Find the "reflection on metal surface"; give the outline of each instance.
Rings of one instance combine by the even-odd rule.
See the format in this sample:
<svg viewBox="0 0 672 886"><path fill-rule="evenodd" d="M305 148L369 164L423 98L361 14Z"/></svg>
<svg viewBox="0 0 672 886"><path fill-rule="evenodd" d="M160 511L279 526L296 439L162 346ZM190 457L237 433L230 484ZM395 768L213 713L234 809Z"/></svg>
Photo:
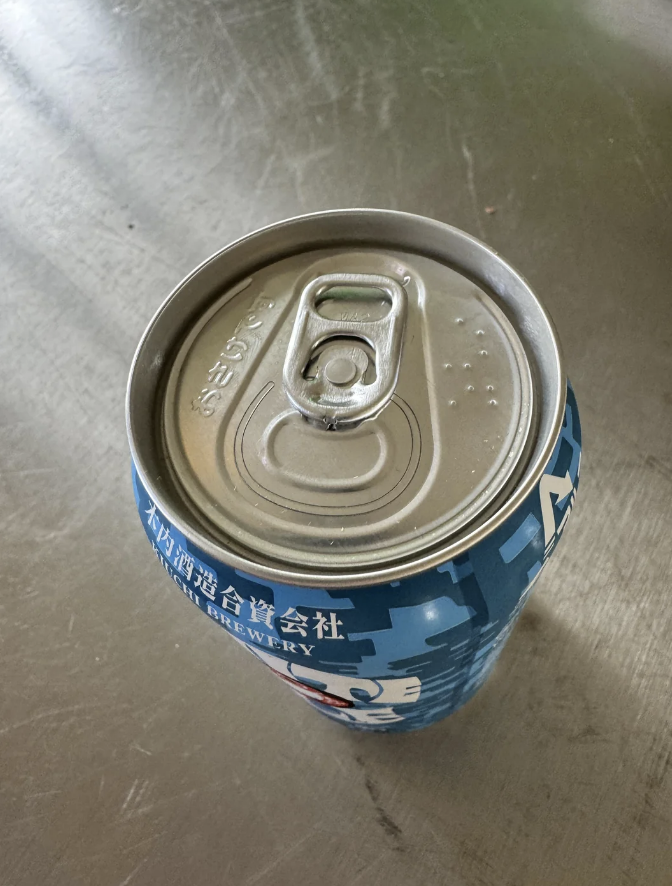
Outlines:
<svg viewBox="0 0 672 886"><path fill-rule="evenodd" d="M667 826L672 799L669 769L669 525L672 422L669 213L672 173L670 30L656 0L590 2L529 0L380 2L137 0L6 0L0 3L0 268L2 273L0 475L3 557L1 874L12 886L198 883L344 883L431 886L449 879L492 886L508 883L666 886L672 858ZM407 740L351 739L303 708L258 667L251 667L187 601L172 596L161 568L149 561L130 498L122 403L129 361L142 330L170 287L223 243L279 218L334 206L364 205L408 209L478 233L526 272L555 317L584 413L590 468L556 568L547 568L488 689L454 721ZM445 386L457 365L450 371L437 364L434 383ZM463 142L474 161L470 190ZM459 411L467 393L450 387Z"/></svg>

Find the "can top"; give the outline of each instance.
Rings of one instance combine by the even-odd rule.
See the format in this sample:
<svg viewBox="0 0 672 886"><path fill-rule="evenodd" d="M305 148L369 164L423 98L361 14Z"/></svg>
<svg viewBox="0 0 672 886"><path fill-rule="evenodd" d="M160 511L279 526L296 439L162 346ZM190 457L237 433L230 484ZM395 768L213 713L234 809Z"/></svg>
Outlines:
<svg viewBox="0 0 672 886"><path fill-rule="evenodd" d="M349 211L372 221L367 237L344 231L339 237L305 236L307 217L283 225L297 228L286 249L260 249L254 265L235 262L235 243L225 265L215 256L182 284L173 297L199 283L211 296L183 311L181 342L163 362L163 399L151 434L159 440L166 471L157 480L170 484L172 501L197 534L205 533L220 556L255 573L257 564L276 578L364 575L401 567L401 572L488 522L519 485L534 453L546 392L531 346L543 326L559 369L557 346L548 319L535 298L517 310L495 290L486 272L478 275L451 253L419 248L410 233L422 220L396 213ZM392 217L410 236L385 239L381 216ZM501 262L479 242L456 231L483 258ZM348 215L344 211L313 216L319 235L320 220Z"/></svg>

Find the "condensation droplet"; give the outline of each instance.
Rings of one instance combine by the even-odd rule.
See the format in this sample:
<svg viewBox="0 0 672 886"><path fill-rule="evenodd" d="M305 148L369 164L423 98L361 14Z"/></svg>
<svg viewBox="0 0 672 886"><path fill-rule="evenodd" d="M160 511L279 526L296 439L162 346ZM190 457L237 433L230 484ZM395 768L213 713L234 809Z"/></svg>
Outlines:
<svg viewBox="0 0 672 886"><path fill-rule="evenodd" d="M471 369L471 364L469 363L463 363L464 369L469 370Z"/></svg>
<svg viewBox="0 0 672 886"><path fill-rule="evenodd" d="M452 364L450 363L445 363L444 366L445 369L448 370L452 369Z"/></svg>
<svg viewBox="0 0 672 886"><path fill-rule="evenodd" d="M498 405L496 400L494 399L492 399L488 401L490 406L496 406Z"/></svg>
<svg viewBox="0 0 672 886"><path fill-rule="evenodd" d="M486 388L486 390L490 392L495 390L493 385L487 385Z"/></svg>
<svg viewBox="0 0 672 886"><path fill-rule="evenodd" d="M474 390L474 386L472 385L468 385L465 389L469 392L473 392Z"/></svg>
<svg viewBox="0 0 672 886"><path fill-rule="evenodd" d="M449 406L453 407L457 405L456 401L454 400L450 400L449 402Z"/></svg>
<svg viewBox="0 0 672 886"><path fill-rule="evenodd" d="M457 317L459 318L456 318L455 323L460 325L464 324L464 320L465 319Z"/></svg>
<svg viewBox="0 0 672 886"><path fill-rule="evenodd" d="M476 335L478 336L482 336L484 335L484 331L480 329L476 331Z"/></svg>
<svg viewBox="0 0 672 886"><path fill-rule="evenodd" d="M487 350L480 350L479 353L480 356L488 356L488 354Z"/></svg>

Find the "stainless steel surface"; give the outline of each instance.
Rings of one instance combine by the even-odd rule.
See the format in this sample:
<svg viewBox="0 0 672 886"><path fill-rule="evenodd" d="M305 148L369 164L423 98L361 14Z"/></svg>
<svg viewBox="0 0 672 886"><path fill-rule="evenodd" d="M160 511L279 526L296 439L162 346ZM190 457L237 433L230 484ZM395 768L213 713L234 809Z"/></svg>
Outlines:
<svg viewBox="0 0 672 886"><path fill-rule="evenodd" d="M661 0L621 0L374 3L91 0L8 0L0 5L2 368L0 499L4 545L0 713L0 882L5 886L163 886L174 883L481 886L669 884L671 866L671 609L672 355L670 209L672 186L672 12ZM130 492L123 400L128 369L138 338L166 292L193 266L224 243L264 223L301 212L357 204L405 209L447 220L485 239L525 272L555 318L582 411L586 447L579 500L570 527L488 684L458 715L422 734L397 737L357 736L318 718L299 698L278 706L275 681L171 586L146 549Z"/></svg>
<svg viewBox="0 0 672 886"><path fill-rule="evenodd" d="M171 521L199 547L220 560L224 544L229 565L255 575L301 585L342 588L388 582L445 563L485 537L516 509L539 480L556 442L564 414L566 383L556 337L550 318L529 286L507 262L471 235L435 220L389 210L347 209L298 217L258 230L214 254L175 288L146 329L133 361L127 399L127 423L132 454L144 487ZM366 455L363 437L380 450L384 463L395 438L401 443L387 467L402 474L398 487L379 461L361 462L385 507L374 507L368 491L354 487L343 512L349 515L347 527L340 518L338 496L323 479L325 462L331 461L337 471L326 479L342 484L347 477L346 442L309 429L287 402L280 375L290 341L296 290L340 264L349 270L404 279L413 305L405 335L409 342L389 410L347 438L358 453ZM157 432L157 404L164 403L163 432ZM489 357L480 354L479 331L489 343ZM307 510L293 509L301 485ZM299 463L290 452L305 441L304 456ZM535 376L539 396L533 404L530 372ZM334 532L348 539L342 551L334 543ZM458 365L446 368L444 345ZM278 454L267 449L274 442L283 443ZM423 435L433 443L422 448Z"/></svg>

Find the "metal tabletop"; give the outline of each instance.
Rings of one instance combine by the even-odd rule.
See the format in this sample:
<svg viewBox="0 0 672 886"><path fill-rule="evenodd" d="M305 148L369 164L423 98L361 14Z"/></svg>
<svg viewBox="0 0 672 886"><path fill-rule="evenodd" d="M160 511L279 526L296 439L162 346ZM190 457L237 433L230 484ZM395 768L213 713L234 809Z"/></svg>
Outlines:
<svg viewBox="0 0 672 886"><path fill-rule="evenodd" d="M167 884L544 886L670 884L672 862L672 704L672 543L672 7L664 0L236 0L5 0L0 6L0 364L0 523L2 534L0 633L0 885L5 886L163 886ZM525 273L556 319L582 412L585 448L580 494L569 528L488 683L460 713L423 733L400 736L357 735L316 715L174 589L152 556L134 509L124 422L124 385L137 340L156 307L185 273L228 241L271 221L304 212L353 205L398 208L448 221L486 240Z"/></svg>

